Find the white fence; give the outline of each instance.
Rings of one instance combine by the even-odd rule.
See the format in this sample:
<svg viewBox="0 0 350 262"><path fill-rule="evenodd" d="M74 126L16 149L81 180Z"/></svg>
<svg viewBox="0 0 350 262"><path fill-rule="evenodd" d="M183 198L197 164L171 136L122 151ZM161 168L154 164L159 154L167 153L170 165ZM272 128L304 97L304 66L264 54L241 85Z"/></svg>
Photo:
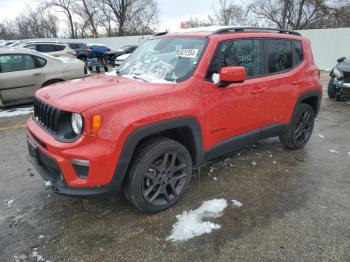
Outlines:
<svg viewBox="0 0 350 262"><path fill-rule="evenodd" d="M324 29L304 30L298 31L306 38L310 39L313 51L314 58L317 65L321 70L327 70L332 69L335 64L337 59L343 56L350 56L350 28L337 28L335 29Z"/></svg>
<svg viewBox="0 0 350 262"><path fill-rule="evenodd" d="M350 56L350 28L338 28L334 29L324 29L304 30L298 31L306 38L310 39L316 64L322 70L326 70L330 69L335 65L336 61L339 57L346 56ZM66 40L68 39L49 39L52 40L59 40L68 42L71 41L77 42L78 41L88 43L103 43L110 47L112 50L116 50L122 46L132 44L139 44L143 41L152 36L148 35L142 36L131 36L121 37L101 38ZM37 40L43 40L42 38Z"/></svg>

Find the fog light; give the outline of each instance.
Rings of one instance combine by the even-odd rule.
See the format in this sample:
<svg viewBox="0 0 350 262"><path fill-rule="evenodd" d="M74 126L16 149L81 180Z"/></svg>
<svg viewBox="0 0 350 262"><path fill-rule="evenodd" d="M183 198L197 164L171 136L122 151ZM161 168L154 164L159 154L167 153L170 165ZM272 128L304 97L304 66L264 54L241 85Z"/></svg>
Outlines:
<svg viewBox="0 0 350 262"><path fill-rule="evenodd" d="M80 178L84 178L84 179L88 177L89 170L89 166L90 164L88 160L75 159L71 159L72 164L74 169L76 173Z"/></svg>

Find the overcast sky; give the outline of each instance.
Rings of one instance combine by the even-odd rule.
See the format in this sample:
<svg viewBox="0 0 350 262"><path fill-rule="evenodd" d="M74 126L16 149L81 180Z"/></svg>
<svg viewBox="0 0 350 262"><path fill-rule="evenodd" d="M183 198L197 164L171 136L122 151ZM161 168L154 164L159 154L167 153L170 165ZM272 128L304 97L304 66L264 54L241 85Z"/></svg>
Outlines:
<svg viewBox="0 0 350 262"><path fill-rule="evenodd" d="M158 2L160 11L159 18L160 21L159 26L160 29L173 28L178 27L181 21L188 19L190 17L199 17L204 18L208 14L212 12L213 2L215 0L157 0ZM25 12L26 8L26 4L31 6L35 6L37 1L35 0L0 0L0 21L6 19L13 19L22 12Z"/></svg>

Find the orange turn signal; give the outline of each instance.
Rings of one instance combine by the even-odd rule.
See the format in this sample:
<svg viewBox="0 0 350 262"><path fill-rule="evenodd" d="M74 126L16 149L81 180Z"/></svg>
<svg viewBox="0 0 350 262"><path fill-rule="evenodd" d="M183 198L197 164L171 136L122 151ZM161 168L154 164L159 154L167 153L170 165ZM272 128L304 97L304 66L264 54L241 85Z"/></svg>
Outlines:
<svg viewBox="0 0 350 262"><path fill-rule="evenodd" d="M102 121L101 115L95 115L94 117L93 115L92 122L92 129L93 133L97 133L98 129L99 130L101 123L101 119Z"/></svg>

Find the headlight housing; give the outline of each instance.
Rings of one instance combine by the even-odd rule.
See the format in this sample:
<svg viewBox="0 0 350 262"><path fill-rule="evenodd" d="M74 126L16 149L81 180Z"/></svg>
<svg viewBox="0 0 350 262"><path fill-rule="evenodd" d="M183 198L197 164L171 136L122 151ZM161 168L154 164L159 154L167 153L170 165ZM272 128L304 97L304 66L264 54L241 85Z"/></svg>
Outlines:
<svg viewBox="0 0 350 262"><path fill-rule="evenodd" d="M72 128L75 134L77 135L81 134L83 126L83 118L81 114L77 113L72 113L71 118L71 122Z"/></svg>

